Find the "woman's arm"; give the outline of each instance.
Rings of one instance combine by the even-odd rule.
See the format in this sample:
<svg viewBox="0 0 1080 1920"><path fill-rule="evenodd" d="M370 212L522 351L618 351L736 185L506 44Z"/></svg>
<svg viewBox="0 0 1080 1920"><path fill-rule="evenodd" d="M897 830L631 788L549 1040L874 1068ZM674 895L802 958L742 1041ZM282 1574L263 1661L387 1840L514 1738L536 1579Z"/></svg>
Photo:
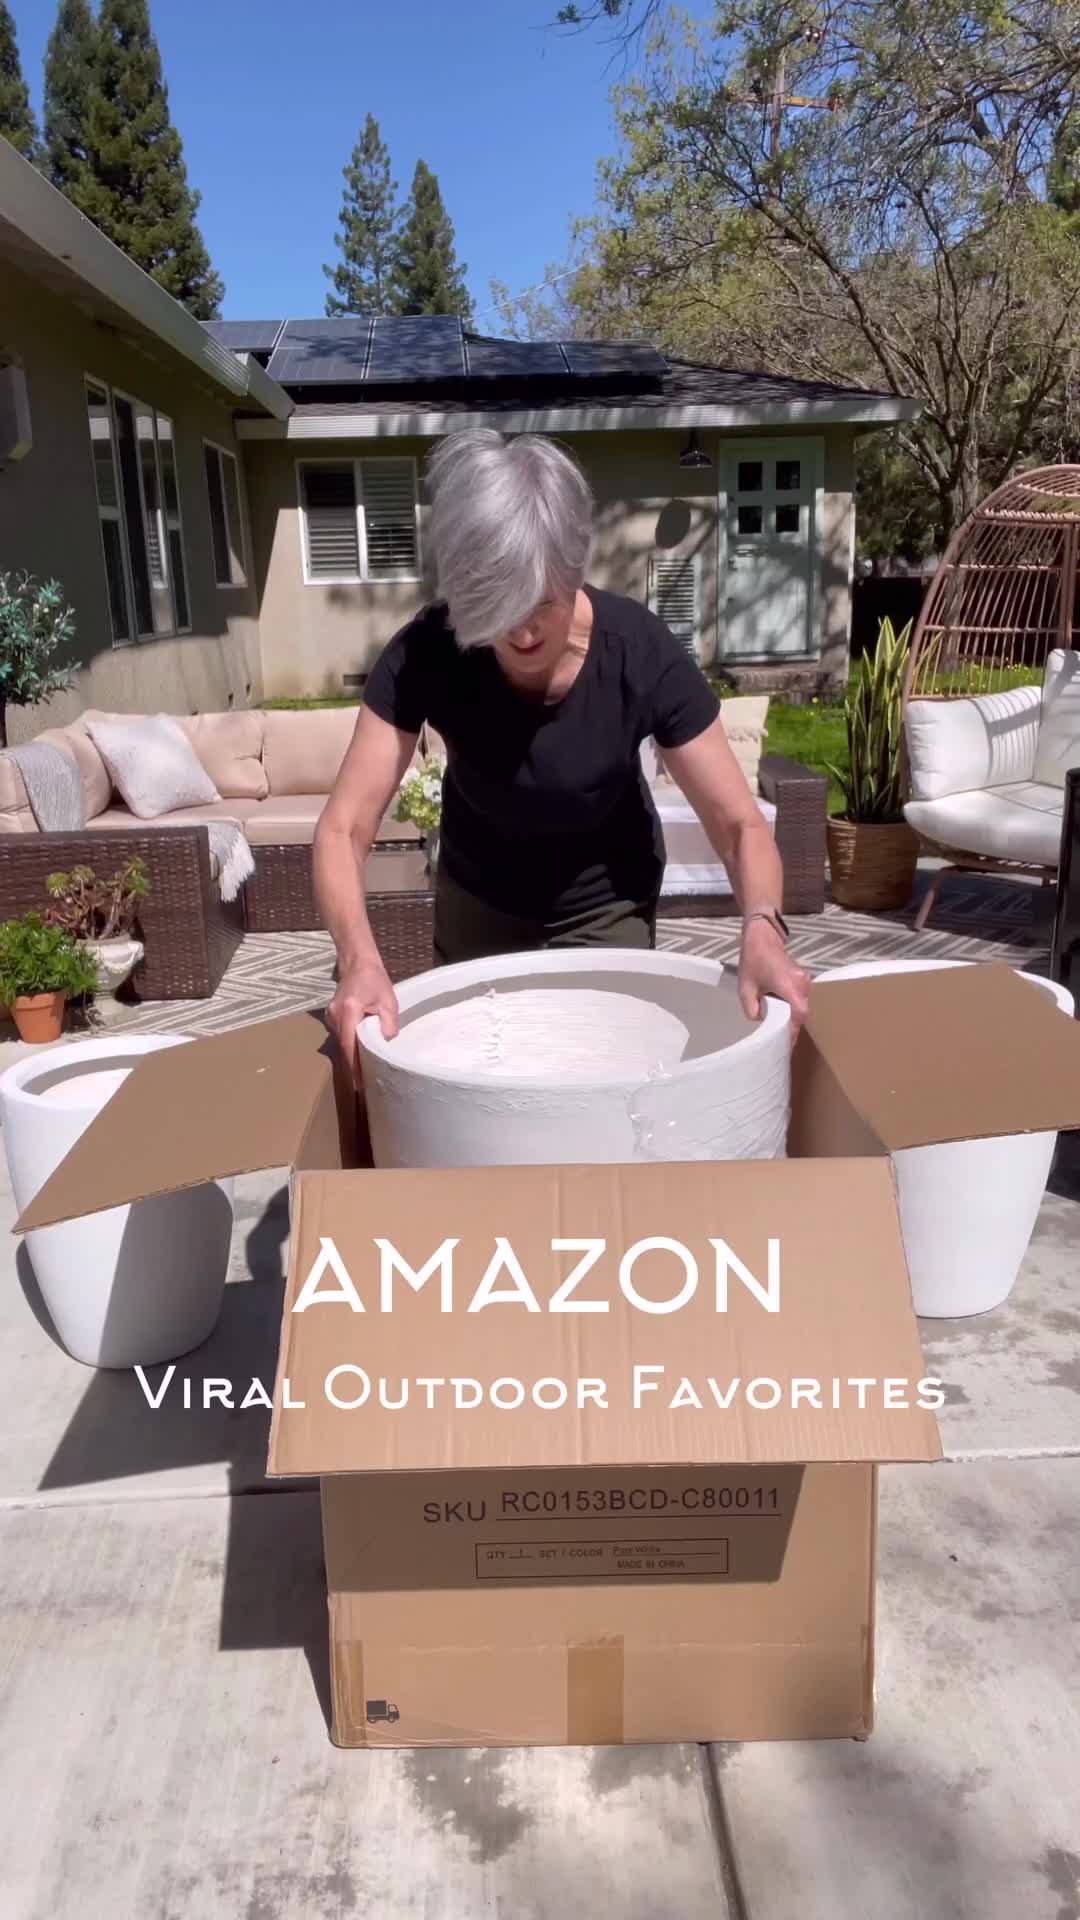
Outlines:
<svg viewBox="0 0 1080 1920"><path fill-rule="evenodd" d="M418 736L402 732L362 706L349 749L316 828L313 851L315 897L321 915L333 938L338 960L338 985L327 1015L351 1062L355 1057L355 1032L362 1018L377 1012L385 1038L398 1032L398 1002L376 946L367 915L364 878L367 859L380 824L414 755Z"/></svg>
<svg viewBox="0 0 1080 1920"><path fill-rule="evenodd" d="M744 923L740 962L740 999L749 1017L760 1018L762 996L769 993L788 1002L797 1026L806 1016L809 983L807 975L788 956L780 932L770 921L748 917L761 912L778 913L783 901L783 870L775 839L734 756L720 717L685 746L662 750L664 763L697 815L711 843L726 868Z"/></svg>

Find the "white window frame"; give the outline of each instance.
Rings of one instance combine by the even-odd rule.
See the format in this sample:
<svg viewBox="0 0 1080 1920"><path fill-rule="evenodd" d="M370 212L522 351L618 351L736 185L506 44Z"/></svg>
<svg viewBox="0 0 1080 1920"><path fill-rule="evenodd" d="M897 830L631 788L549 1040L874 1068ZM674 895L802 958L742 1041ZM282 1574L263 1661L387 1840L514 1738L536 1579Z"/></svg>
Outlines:
<svg viewBox="0 0 1080 1920"><path fill-rule="evenodd" d="M85 369L83 379L91 469L108 601L108 571L102 527L103 520L114 520L119 525L123 584L131 637L111 636L114 649L191 634L191 600L186 543L184 533L175 419L145 400ZM124 400L133 410L142 409L153 422L153 443L161 507L158 538L161 551L164 584L169 600L172 621L165 629L142 629L138 624L124 493L124 477L119 455L115 401ZM159 416L168 420L172 430L173 461L177 493L177 523L184 567L184 587L188 608L188 621L182 626L177 621L176 597L172 577L172 557L169 542L169 517L165 509L157 423ZM90 389L105 395L117 504L115 509L103 509L98 495L93 446L89 430ZM141 457L136 460L139 524L146 528L146 506Z"/></svg>
<svg viewBox="0 0 1080 1920"><path fill-rule="evenodd" d="M236 451L204 436L204 480L208 521L210 528L210 552L214 583L219 591L231 591L248 586L250 568L250 547L241 464ZM225 517L226 544L229 548L231 577L228 581L218 580L214 553L212 517L208 482L205 470L205 455L207 450L215 452L219 462L223 512ZM233 571L233 560L228 524L228 505L223 466L223 460L232 460L235 471L241 554L239 575Z"/></svg>
<svg viewBox="0 0 1080 1920"><path fill-rule="evenodd" d="M417 459L413 456L389 453L385 456L322 456L297 458L295 465L296 491L303 583L314 588L361 584L385 587L416 585L423 580L420 503ZM416 571L407 575L371 576L368 569L367 533L362 470L365 465L377 466L383 458L409 461L412 477ZM308 530L308 515L303 478L304 469L318 467L352 467L357 520L357 543L359 572L355 574L312 576L310 569Z"/></svg>

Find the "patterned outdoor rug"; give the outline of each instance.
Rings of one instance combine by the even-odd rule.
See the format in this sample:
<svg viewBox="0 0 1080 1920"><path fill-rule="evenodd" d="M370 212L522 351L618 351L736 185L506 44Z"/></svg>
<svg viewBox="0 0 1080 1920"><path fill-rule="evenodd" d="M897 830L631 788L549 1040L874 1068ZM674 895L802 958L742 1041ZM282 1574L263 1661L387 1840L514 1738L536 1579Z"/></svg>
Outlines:
<svg viewBox="0 0 1080 1920"><path fill-rule="evenodd" d="M975 961L1005 961L1044 974L1048 965L1053 895L1033 887L974 877L947 881L926 930L915 932L912 911L882 915L859 915L829 904L823 914L793 920L792 950L811 973L865 960L936 958ZM318 932L251 935L244 940L216 994L209 1001L160 1003L133 1009L123 1026L133 1030L211 1033L327 1004L333 993L333 949L329 936ZM662 921L657 944L664 949L727 961L737 958L741 922L734 918Z"/></svg>

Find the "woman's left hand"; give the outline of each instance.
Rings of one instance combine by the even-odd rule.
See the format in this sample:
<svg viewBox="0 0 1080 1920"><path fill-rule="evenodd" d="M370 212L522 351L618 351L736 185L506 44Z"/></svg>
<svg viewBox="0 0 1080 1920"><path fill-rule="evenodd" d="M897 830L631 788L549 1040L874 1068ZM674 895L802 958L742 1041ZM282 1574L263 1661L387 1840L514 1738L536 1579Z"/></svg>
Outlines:
<svg viewBox="0 0 1080 1920"><path fill-rule="evenodd" d="M756 1020L763 1016L765 995L787 1002L791 1010L793 1037L807 1016L810 976L797 965L785 949L781 936L767 921L751 920L744 929L740 954L738 985L740 1004L749 1018Z"/></svg>

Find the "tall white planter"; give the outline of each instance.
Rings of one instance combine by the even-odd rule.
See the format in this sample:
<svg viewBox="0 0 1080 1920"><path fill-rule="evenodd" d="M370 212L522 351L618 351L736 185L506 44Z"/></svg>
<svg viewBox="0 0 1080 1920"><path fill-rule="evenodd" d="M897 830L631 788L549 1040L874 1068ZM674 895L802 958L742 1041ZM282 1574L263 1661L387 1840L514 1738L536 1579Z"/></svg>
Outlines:
<svg viewBox="0 0 1080 1920"><path fill-rule="evenodd" d="M900 1217L916 1315L933 1318L958 1318L984 1313L1002 1304L1011 1292L1032 1235L1050 1171L1057 1135L1051 1132L932 1145L898 1151L893 1155ZM856 963L819 974L818 981L850 979L900 972L927 971L973 963L946 961ZM1053 996L1064 1013L1073 1014L1073 997L1061 986L1026 973L1021 976Z"/></svg>
<svg viewBox="0 0 1080 1920"><path fill-rule="evenodd" d="M121 1368L165 1362L191 1350L207 1338L219 1317L227 1274L232 1224L232 1180L225 1180L149 1199L27 1234L27 1249L41 1292L61 1340L73 1357L93 1367ZM121 1083L139 1055L187 1042L185 1037L134 1035L80 1041L25 1058L0 1078L0 1119L15 1201L22 1212Z"/></svg>
<svg viewBox="0 0 1080 1920"><path fill-rule="evenodd" d="M484 1070L445 1070L396 1040L385 1041L376 1018L363 1021L358 1037L374 1157L380 1167L425 1167L512 1164L622 1163L637 1160L777 1158L785 1152L789 1102L789 1008L771 999L761 1023L749 1022L738 1006L735 978L718 963L669 953L581 949L511 955L434 970L404 982L397 989L403 1037L410 1023L444 1005L463 1003L462 1019L475 1017L475 1000L493 988L502 1006L515 991L551 996L550 1014L537 1034L534 1071L511 1076ZM641 1026L656 1029L658 1050L680 1021L688 1038L682 1058L653 1077L641 1065L642 1045L616 1043L616 1032L625 1031L626 995L632 996ZM574 1067L563 1072L551 1063L568 1056L557 1001L565 995L566 1022L581 1027L582 995L604 995L610 1008L606 1030L602 1004L589 1000L595 1027L582 1038Z"/></svg>

